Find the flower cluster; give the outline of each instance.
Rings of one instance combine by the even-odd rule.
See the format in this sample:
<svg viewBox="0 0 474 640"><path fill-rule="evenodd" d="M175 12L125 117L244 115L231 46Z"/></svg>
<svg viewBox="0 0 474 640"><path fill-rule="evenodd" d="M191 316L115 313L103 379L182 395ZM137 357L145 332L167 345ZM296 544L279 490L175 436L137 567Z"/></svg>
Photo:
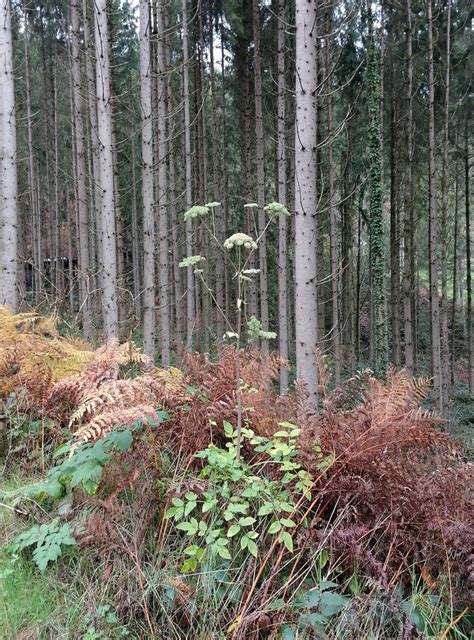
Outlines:
<svg viewBox="0 0 474 640"><path fill-rule="evenodd" d="M184 220L187 221L193 218L203 217L209 214L209 210L208 206L196 205L185 212L184 216Z"/></svg>
<svg viewBox="0 0 474 640"><path fill-rule="evenodd" d="M266 211L272 215L278 216L281 215L290 216L290 214L287 208L282 204L278 202L272 202L265 206L265 211Z"/></svg>
<svg viewBox="0 0 474 640"><path fill-rule="evenodd" d="M205 261L205 257L198 255L192 255L194 256L189 256L184 258L179 264L179 267L184 268L196 266L198 264L204 261Z"/></svg>
<svg viewBox="0 0 474 640"><path fill-rule="evenodd" d="M222 205L221 204L220 202L210 202L205 205L206 208L214 208Z"/></svg>
<svg viewBox="0 0 474 640"><path fill-rule="evenodd" d="M260 269L250 268L252 269L246 269L241 272L243 274L248 276L257 275L259 272L260 274Z"/></svg>
<svg viewBox="0 0 474 640"><path fill-rule="evenodd" d="M257 249L257 244L251 237L246 234L242 233L235 233L224 241L224 248L229 250L236 246L242 246L250 250Z"/></svg>
<svg viewBox="0 0 474 640"><path fill-rule="evenodd" d="M259 338L270 340L271 339L276 339L277 335L275 332L266 331L262 330L262 326L260 321L254 316L251 316L247 323L247 338L249 343L253 342Z"/></svg>

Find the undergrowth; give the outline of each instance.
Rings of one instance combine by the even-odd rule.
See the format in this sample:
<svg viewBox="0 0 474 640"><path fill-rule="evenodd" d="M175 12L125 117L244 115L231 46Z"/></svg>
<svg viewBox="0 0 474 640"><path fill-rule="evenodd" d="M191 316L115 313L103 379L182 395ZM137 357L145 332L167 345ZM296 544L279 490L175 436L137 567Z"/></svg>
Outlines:
<svg viewBox="0 0 474 640"><path fill-rule="evenodd" d="M298 387L286 399L278 396L271 385L278 375L280 361L250 348L240 350L240 388L242 403L241 458L237 453L237 407L234 348L224 348L215 363L202 355L186 353L182 370L159 370L131 343L84 349L89 354L71 375L53 375L48 357L40 362L21 345L41 340L43 355L63 341L37 317L6 318L8 338L0 343L1 420L3 433L2 542L2 585L7 637L16 637L29 626L34 637L206 639L213 638L467 638L472 624L468 608L474 577L472 518L472 469L461 446L442 430L437 416L419 408L429 390L428 380L413 380L403 371L389 370L383 383L364 371L329 393L329 374L323 358L319 358L322 407L316 415L308 409L304 388ZM32 613L24 614L24 587L29 580L32 590ZM19 472L34 480L17 486L9 479ZM60 585L44 591L36 585ZM69 345L61 357L70 359Z"/></svg>

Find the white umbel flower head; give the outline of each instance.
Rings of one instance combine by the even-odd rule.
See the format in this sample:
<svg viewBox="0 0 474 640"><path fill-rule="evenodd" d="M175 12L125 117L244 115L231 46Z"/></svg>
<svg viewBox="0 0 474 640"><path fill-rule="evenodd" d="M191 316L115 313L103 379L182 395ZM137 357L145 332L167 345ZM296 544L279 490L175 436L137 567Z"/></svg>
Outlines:
<svg viewBox="0 0 474 640"><path fill-rule="evenodd" d="M258 208L258 204L253 202L251 203L244 204L244 208Z"/></svg>
<svg viewBox="0 0 474 640"><path fill-rule="evenodd" d="M246 269L242 271L242 274L249 276L256 275L259 273L260 273L260 269L250 268L252 269Z"/></svg>
<svg viewBox="0 0 474 640"><path fill-rule="evenodd" d="M271 214L272 215L278 216L282 215L286 216L290 216L290 214L287 208L282 204L278 202L272 202L265 206L265 211Z"/></svg>
<svg viewBox="0 0 474 640"><path fill-rule="evenodd" d="M209 210L208 206L196 205L185 212L184 216L184 220L187 221L193 218L204 217L209 214Z"/></svg>
<svg viewBox="0 0 474 640"><path fill-rule="evenodd" d="M192 267L204 261L205 261L205 257L198 255L192 255L194 256L189 256L184 258L179 264L179 267L182 268Z"/></svg>
<svg viewBox="0 0 474 640"><path fill-rule="evenodd" d="M222 205L221 204L220 202L210 202L205 205L206 208L214 208Z"/></svg>
<svg viewBox="0 0 474 640"><path fill-rule="evenodd" d="M224 241L224 248L228 250L232 249L235 246L242 246L249 250L257 249L257 244L251 237L246 234L242 233L235 233Z"/></svg>

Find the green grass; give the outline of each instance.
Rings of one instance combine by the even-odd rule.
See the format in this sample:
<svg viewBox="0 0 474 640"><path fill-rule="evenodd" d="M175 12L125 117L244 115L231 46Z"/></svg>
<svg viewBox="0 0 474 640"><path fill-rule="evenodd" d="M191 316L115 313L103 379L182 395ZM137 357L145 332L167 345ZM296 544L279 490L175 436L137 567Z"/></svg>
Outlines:
<svg viewBox="0 0 474 640"><path fill-rule="evenodd" d="M34 565L27 560L20 558L14 562L4 551L0 556L0 626L2 637L6 640L18 638L22 635L26 637L41 637L41 627L54 613L62 608L64 601L63 591L59 582L48 581L35 570Z"/></svg>

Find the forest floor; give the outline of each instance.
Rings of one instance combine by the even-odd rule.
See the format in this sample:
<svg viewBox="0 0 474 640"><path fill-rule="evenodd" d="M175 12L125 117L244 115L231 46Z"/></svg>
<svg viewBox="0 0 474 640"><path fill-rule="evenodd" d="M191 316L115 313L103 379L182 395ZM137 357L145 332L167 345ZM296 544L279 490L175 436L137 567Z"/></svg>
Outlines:
<svg viewBox="0 0 474 640"><path fill-rule="evenodd" d="M96 350L74 338L61 338L50 319L26 314L16 317L3 314L0 329L0 417L1 440L0 513L0 625L2 639L74 639L157 638L165 640L291 639L335 638L361 640L420 638L467 640L473 630L467 594L472 587L471 466L465 456L472 444L472 399L460 388L453 406L453 420L446 426L421 406L429 392L427 383L391 370L383 383L363 373L330 392L330 372L322 357L320 363L323 409L319 416L310 416L298 392L282 401L271 388L279 363L248 349L240 352L245 411L240 461L237 452L234 351L228 348L214 364L197 355L186 356L180 370L156 370L134 345L105 345Z"/></svg>

